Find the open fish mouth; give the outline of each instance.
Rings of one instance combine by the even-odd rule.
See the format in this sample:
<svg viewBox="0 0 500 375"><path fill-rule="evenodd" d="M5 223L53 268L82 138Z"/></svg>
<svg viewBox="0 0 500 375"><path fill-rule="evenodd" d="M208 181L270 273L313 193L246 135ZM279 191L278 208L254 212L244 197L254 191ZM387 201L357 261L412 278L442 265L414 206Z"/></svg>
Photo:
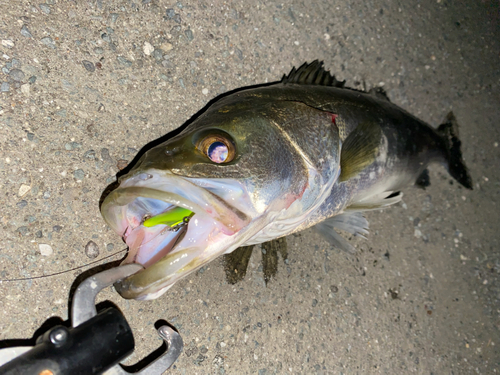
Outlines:
<svg viewBox="0 0 500 375"><path fill-rule="evenodd" d="M123 298L148 299L156 298L163 293L180 278L199 268L219 254L229 243L233 243L235 235L250 222L250 218L236 208L228 204L220 197L208 189L197 185L191 181L161 170L153 170L146 173L140 173L121 182L120 186L106 197L101 207L103 217L110 227L123 238L129 248L129 252L122 264L139 263L146 268L114 285Z"/></svg>

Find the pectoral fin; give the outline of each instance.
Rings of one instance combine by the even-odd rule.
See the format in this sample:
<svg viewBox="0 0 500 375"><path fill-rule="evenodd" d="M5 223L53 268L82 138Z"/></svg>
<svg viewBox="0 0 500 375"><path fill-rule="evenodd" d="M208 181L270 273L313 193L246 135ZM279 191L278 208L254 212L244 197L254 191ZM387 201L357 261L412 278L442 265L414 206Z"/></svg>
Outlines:
<svg viewBox="0 0 500 375"><path fill-rule="evenodd" d="M339 181L342 182L356 176L365 168L369 165L372 164L377 156L381 138L381 127L377 124L367 122L359 124L355 130L348 136L342 146L340 161L341 169L341 173L339 177Z"/></svg>

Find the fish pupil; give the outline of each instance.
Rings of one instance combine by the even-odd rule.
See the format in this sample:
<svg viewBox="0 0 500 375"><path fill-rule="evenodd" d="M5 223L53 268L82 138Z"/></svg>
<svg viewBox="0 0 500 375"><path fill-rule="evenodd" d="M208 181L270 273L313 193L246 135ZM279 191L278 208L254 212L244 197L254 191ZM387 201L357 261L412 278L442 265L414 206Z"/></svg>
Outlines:
<svg viewBox="0 0 500 375"><path fill-rule="evenodd" d="M224 143L219 141L215 141L208 147L207 154L208 158L213 162L218 163L222 163L226 161L228 157L228 152L229 152L228 148Z"/></svg>

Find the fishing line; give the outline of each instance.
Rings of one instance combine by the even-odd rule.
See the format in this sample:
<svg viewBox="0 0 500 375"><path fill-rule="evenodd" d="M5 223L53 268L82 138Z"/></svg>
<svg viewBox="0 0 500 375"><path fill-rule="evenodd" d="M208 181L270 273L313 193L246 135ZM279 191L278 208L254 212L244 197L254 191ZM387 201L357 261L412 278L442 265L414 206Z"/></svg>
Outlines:
<svg viewBox="0 0 500 375"><path fill-rule="evenodd" d="M23 281L27 281L44 278L56 276L86 267L93 264L100 262L104 260L112 257L127 250L128 249L123 249L105 257L86 264L62 271L46 275L35 276L31 277L20 278L8 279L0 279L0 283L4 282Z"/></svg>

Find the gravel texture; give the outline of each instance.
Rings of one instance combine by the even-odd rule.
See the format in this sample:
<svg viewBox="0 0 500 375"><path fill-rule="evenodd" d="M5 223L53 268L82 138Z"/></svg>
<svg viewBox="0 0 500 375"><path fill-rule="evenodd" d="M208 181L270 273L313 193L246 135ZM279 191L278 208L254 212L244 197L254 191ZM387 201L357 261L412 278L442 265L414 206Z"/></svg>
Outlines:
<svg viewBox="0 0 500 375"><path fill-rule="evenodd" d="M441 167L431 168L431 185L427 190L407 189L402 203L383 212L368 213L371 229L368 240L352 239L359 252L353 258L333 248L311 230L288 237L289 264L281 262L279 273L266 287L260 265L261 251L254 251L246 279L233 287L225 282L223 268L218 260L177 284L159 300L144 302L123 300L110 288L99 295L99 300L111 300L121 308L135 332L137 349L127 363L134 363L160 345L153 324L163 318L179 329L186 347L171 372L183 374L402 374L491 374L500 372L500 272L499 229L500 163L499 16L498 3L487 1L453 2L446 0L400 2L375 0L362 2L328 1L228 2L139 0L68 2L53 0L40 4L23 0L2 2L0 17L0 205L0 279L25 279L0 283L0 339L29 338L49 317L67 318L69 290L76 276L89 267L74 270L93 261L107 262L123 257L125 252L103 259L124 248L122 241L103 223L98 204L103 191L143 145L180 126L216 95L243 86L274 81L302 62L320 59L339 79L356 88L383 86L391 100L436 127L452 109L461 125L464 157L474 179L474 192L459 188ZM56 276L30 279L67 270L72 270Z"/></svg>

